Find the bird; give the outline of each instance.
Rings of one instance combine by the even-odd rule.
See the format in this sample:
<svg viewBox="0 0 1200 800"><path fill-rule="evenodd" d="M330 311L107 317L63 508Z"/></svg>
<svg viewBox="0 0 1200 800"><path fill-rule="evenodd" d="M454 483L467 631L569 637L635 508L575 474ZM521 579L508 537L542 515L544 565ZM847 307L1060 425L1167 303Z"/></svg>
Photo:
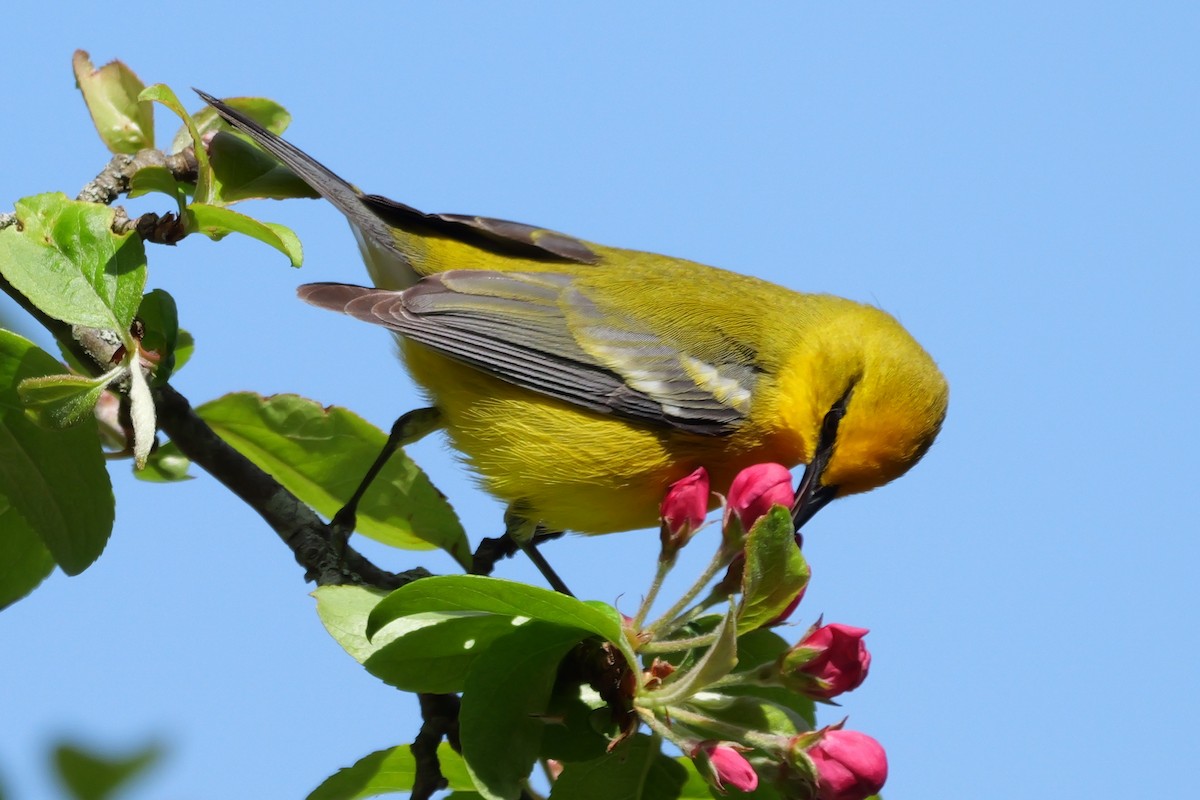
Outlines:
<svg viewBox="0 0 1200 800"><path fill-rule="evenodd" d="M536 226L479 216L427 213L379 195L366 194L241 111L197 90L226 122L265 149L347 217L374 286L333 283L305 284L297 292L308 303L386 328L399 336L402 362L435 409L450 442L490 493L507 504L511 529L598 534L657 527L661 501L668 486L703 466L715 487L727 486L741 469L764 461L805 467L791 512L797 529L833 499L871 490L902 476L926 454L941 429L948 407L949 385L933 359L893 316L874 306L830 295L798 292L758 278L674 257L602 245Z"/></svg>

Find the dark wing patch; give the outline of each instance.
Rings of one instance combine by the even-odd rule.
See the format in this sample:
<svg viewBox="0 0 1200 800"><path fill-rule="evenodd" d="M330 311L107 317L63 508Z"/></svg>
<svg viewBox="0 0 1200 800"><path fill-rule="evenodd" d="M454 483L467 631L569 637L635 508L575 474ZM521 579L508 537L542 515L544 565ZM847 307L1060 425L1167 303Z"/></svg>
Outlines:
<svg viewBox="0 0 1200 800"><path fill-rule="evenodd" d="M403 227L419 226L434 232L498 254L546 262L594 264L600 260L599 256L580 240L567 235L526 224L492 218L468 215L422 212L410 206L379 195L364 195L362 199L384 221Z"/></svg>

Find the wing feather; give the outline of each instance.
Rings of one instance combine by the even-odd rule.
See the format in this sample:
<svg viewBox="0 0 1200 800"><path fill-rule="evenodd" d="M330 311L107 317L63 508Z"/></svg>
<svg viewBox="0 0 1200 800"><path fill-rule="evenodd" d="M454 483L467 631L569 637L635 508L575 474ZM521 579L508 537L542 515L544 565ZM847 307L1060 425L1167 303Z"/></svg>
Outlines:
<svg viewBox="0 0 1200 800"><path fill-rule="evenodd" d="M747 417L757 373L753 365L728 355L716 362L688 352L680 343L598 303L568 274L454 270L428 276L407 290L399 292L336 284L311 284L300 288L302 299L384 327L500 379L598 413L614 415L635 422L678 429L704 435L720 435L732 431Z"/></svg>

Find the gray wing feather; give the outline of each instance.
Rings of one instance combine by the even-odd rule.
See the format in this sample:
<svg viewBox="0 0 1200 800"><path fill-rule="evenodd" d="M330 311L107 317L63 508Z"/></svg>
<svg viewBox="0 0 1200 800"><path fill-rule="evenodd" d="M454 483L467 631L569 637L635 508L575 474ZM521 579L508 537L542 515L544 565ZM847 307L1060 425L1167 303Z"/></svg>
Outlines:
<svg viewBox="0 0 1200 800"><path fill-rule="evenodd" d="M300 296L307 301L384 327L498 378L597 413L608 414L640 423L668 427L704 435L721 435L731 431L745 419L756 373L750 364L710 364L690 357L654 333L627 320L612 320L565 274L458 270L427 277L408 290L396 292L337 284L311 284L300 288Z"/></svg>

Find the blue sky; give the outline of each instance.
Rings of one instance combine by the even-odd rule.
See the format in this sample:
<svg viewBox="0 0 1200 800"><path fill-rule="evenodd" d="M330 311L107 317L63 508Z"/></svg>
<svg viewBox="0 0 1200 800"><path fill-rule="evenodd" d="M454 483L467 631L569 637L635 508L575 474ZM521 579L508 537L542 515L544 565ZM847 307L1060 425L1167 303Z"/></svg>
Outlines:
<svg viewBox="0 0 1200 800"><path fill-rule="evenodd" d="M328 16L215 0L177 15L96 8L50 19L27 3L6 11L0 58L6 113L0 129L0 206L45 190L75 191L108 161L71 83L71 51L124 60L148 83L274 97L295 115L289 138L359 185L429 211L477 213L539 224L604 243L670 253L760 276L797 290L841 294L893 312L939 361L952 386L951 410L940 440L912 474L879 491L833 504L805 529L814 582L799 615L871 628L872 677L843 704L852 726L880 738L892 759L887 798L1172 796L1195 753L1197 626L1195 503L1197 428L1198 107L1200 9L1185 3L890 4L688 4L673 11L636 4L341 4ZM171 754L132 797L297 797L365 753L411 738L415 704L371 679L320 629L299 568L261 522L205 477L172 487L141 485L114 465L119 517L108 551L84 576L54 578L0 617L0 779L16 799L47 796L45 745L63 732L116 749L160 738ZM323 202L247 205L251 213L292 226L306 245L301 273L255 241L195 242L151 250L151 284L172 291L198 346L175 385L196 403L232 390L295 392L354 409L382 427L418 401L380 332L304 306L292 294L301 281L364 279L349 230ZM556 543L548 553L578 594L633 607L652 574L656 536L633 533ZM412 450L479 537L498 531L500 507L479 492L439 441ZM386 566L453 570L447 557L373 551ZM501 575L536 580L525 563L510 562Z"/></svg>

